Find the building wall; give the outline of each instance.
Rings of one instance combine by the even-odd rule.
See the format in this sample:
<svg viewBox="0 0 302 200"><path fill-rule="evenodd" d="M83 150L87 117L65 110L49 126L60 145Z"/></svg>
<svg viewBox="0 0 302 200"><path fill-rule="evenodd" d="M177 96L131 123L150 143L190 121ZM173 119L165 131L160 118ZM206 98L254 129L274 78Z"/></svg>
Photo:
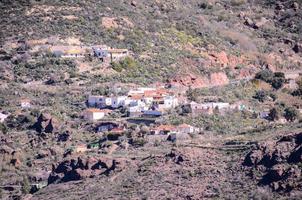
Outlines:
<svg viewBox="0 0 302 200"><path fill-rule="evenodd" d="M106 113L100 112L96 112L86 111L84 115L84 117L86 120L93 121L98 120L104 118L105 114Z"/></svg>
<svg viewBox="0 0 302 200"><path fill-rule="evenodd" d="M125 104L126 97L122 96L120 97L116 97L112 98L111 106L114 108L116 108L124 106Z"/></svg>
<svg viewBox="0 0 302 200"><path fill-rule="evenodd" d="M93 120L98 120L104 118L105 114L106 113L100 112L94 112L93 115Z"/></svg>

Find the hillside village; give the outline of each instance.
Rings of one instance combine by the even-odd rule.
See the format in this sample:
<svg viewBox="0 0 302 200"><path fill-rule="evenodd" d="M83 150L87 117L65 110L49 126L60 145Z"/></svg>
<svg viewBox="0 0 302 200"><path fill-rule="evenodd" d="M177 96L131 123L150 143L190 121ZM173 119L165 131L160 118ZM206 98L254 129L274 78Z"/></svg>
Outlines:
<svg viewBox="0 0 302 200"><path fill-rule="evenodd" d="M302 99L302 47L301 28L299 24L301 6L299 1L257 2L237 0L227 1L200 1L191 0L187 3L180 1L121 1L117 2L89 1L36 2L26 5L15 3L0 3L7 16L3 16L6 27L0 37L0 199L144 199L260 199L302 197L301 167ZM33 24L30 29L20 21L22 15L25 24Z"/></svg>
<svg viewBox="0 0 302 200"><path fill-rule="evenodd" d="M111 88L111 92L107 92L106 95L95 95L91 94L83 96L85 100L83 110L78 112L79 120L83 122L87 122L89 126L84 125L81 129L98 136L92 140L72 142L72 134L68 131L57 136L58 142L65 142L64 149L64 157L71 155L75 156L96 154L94 152L103 152L104 144L109 141L115 144L105 152L110 154L122 144L123 148L128 151L129 144L136 145L133 141L128 143L125 136L132 132L134 127L141 127L137 130L139 135L136 142L140 145L147 143L151 145L168 142L175 145L188 145L192 143L192 138L208 133L208 127L185 123L170 123L165 120L171 116L188 116L192 118L202 116L206 118L213 116L218 116L231 117L235 113L244 113L247 115L255 116L253 118L277 124L286 124L298 120L297 116L274 116L276 112L269 103L259 109L246 100L229 101L220 101L219 99L211 97L202 99L195 98L193 93L197 88L187 87L185 83L180 85L172 82L154 84L150 87L145 87L131 86L126 88L117 87ZM72 46L41 44L35 44L31 48L30 54L36 55L30 59L43 59L49 57L53 57L59 60L82 60L82 61L94 59L101 64L104 68L109 67L114 62L122 61L131 57L131 53L126 49L116 49L105 46ZM264 84L262 78L262 73L281 74L282 79L282 87L292 90L298 90L301 75L299 71L271 72L268 70L264 70L256 74L254 78L250 77L232 81L229 84L235 87L241 84L248 84L252 82L258 87ZM58 121L48 114L42 113L31 127L38 132L43 133L55 133L58 128ZM38 172L44 174L42 178L36 179L31 186L31 191L35 192L43 188L57 180L51 170ZM20 98L19 105L22 111L29 111L37 107L29 98L25 97ZM0 118L2 124L9 118L11 113L2 108ZM302 112L301 104L297 104L297 110L296 115ZM16 51L20 55L29 54L26 51ZM14 165L18 165L19 160L14 160ZM23 46L27 43L22 42L17 42ZM88 176L80 173L81 178ZM268 98L259 94L261 98ZM142 136L143 140L139 139Z"/></svg>

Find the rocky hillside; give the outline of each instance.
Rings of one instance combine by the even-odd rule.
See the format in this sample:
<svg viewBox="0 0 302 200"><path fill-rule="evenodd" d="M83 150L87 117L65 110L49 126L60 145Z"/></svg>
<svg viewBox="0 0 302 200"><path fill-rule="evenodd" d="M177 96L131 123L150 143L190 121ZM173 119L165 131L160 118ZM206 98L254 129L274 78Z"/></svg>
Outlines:
<svg viewBox="0 0 302 200"><path fill-rule="evenodd" d="M279 192L290 192L293 194L302 190L301 164L302 158L302 133L298 133L296 134L292 134L281 137L279 140L267 142L261 144L256 148L249 153L246 157L243 164L245 166L250 170L249 175L253 178L258 181L260 185L269 185L274 191Z"/></svg>
<svg viewBox="0 0 302 200"><path fill-rule="evenodd" d="M230 79L248 77L262 67L268 67L274 70L296 69L301 65L301 33L302 28L301 21L301 6L299 1L266 1L234 0L226 1L222 0L200 1L193 0L187 1L147 1L143 0L137 1L90 1L54 1L50 2L40 1L4 1L0 2L2 30L0 35L2 44L8 43L15 38L30 40L41 40L51 37L57 37L65 39L76 38L77 43L90 44L104 44L114 47L122 47L132 50L139 64L133 69L128 69L126 73L120 74L116 77L122 81L147 83L175 78L177 82L181 82L177 75L201 77L205 82L196 84L207 85L214 81L211 74L215 72L222 72L216 78L224 80L226 76Z"/></svg>
<svg viewBox="0 0 302 200"><path fill-rule="evenodd" d="M289 198L301 199L301 165L302 61L302 0L85 0L16 0L0 0L0 199L30 199L34 200L55 199L271 199ZM98 57L94 51L97 45L105 45L107 52L117 50L127 52L126 57L112 61ZM71 53L71 57L57 57L50 47L65 47L73 52L87 48L88 53ZM105 101L106 107L98 104L101 99ZM118 108L119 96L124 105ZM145 116L146 106L151 116ZM132 100L127 106L125 100ZM142 86L146 91L138 91ZM177 137L175 132L182 132Z"/></svg>

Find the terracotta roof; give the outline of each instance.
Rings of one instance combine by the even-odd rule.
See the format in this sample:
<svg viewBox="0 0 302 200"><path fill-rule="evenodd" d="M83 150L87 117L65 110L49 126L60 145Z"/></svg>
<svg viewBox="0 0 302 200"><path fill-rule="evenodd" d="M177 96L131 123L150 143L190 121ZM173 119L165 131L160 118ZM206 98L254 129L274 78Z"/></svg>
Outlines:
<svg viewBox="0 0 302 200"><path fill-rule="evenodd" d="M112 111L108 109L104 109L100 110L102 109L93 108L89 108L84 111L89 112L101 112L108 113Z"/></svg>
<svg viewBox="0 0 302 200"><path fill-rule="evenodd" d="M131 95L130 98L134 100L139 100L143 98L143 95L138 94L136 95Z"/></svg>
<svg viewBox="0 0 302 200"><path fill-rule="evenodd" d="M155 90L148 90L144 91L144 96L147 97L152 97L157 95L157 91Z"/></svg>
<svg viewBox="0 0 302 200"><path fill-rule="evenodd" d="M190 128L192 126L187 124L186 124L182 124L177 127L182 128Z"/></svg>
<svg viewBox="0 0 302 200"><path fill-rule="evenodd" d="M109 132L120 133L124 132L124 128L120 127L116 127L118 128L114 128Z"/></svg>
<svg viewBox="0 0 302 200"><path fill-rule="evenodd" d="M176 130L176 127L172 125L161 125L155 128L154 129L154 130L165 131L171 131Z"/></svg>

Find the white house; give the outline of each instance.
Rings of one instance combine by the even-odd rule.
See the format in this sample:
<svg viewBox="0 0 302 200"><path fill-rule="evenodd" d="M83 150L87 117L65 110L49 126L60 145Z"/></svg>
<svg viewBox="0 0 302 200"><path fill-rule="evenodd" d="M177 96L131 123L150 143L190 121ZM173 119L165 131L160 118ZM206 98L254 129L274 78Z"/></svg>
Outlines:
<svg viewBox="0 0 302 200"><path fill-rule="evenodd" d="M0 122L3 123L4 121L8 116L8 115L1 113L0 114Z"/></svg>
<svg viewBox="0 0 302 200"><path fill-rule="evenodd" d="M21 107L21 108L26 109L26 108L30 108L31 107L31 103L29 99L23 99L20 101Z"/></svg>
<svg viewBox="0 0 302 200"><path fill-rule="evenodd" d="M177 127L178 132L183 133L194 133L199 131L199 128L197 128L187 124L182 124Z"/></svg>
<svg viewBox="0 0 302 200"><path fill-rule="evenodd" d="M167 96L163 98L163 102L161 102L158 106L159 109L167 109L176 108L174 107L178 106L178 99L173 96Z"/></svg>
<svg viewBox="0 0 302 200"><path fill-rule="evenodd" d="M88 105L92 107L99 105L102 101L103 102L104 97L102 96L98 96L90 95L88 98Z"/></svg>
<svg viewBox="0 0 302 200"><path fill-rule="evenodd" d="M111 106L112 108L116 108L123 107L125 104L125 100L128 98L125 96L119 96L117 97L112 97L111 102Z"/></svg>
<svg viewBox="0 0 302 200"><path fill-rule="evenodd" d="M83 115L86 120L91 121L96 121L101 119L105 117L105 114L109 113L111 111L107 110L103 110L91 108L85 110Z"/></svg>
<svg viewBox="0 0 302 200"><path fill-rule="evenodd" d="M229 103L215 102L217 103L212 103L212 107L213 109L216 108L220 110L221 109L226 109L230 107L230 104Z"/></svg>
<svg viewBox="0 0 302 200"><path fill-rule="evenodd" d="M133 112L141 112L145 110L148 110L149 108L150 107L146 105L143 101L139 100L135 101L132 101L129 106L128 109L128 110L130 113Z"/></svg>
<svg viewBox="0 0 302 200"><path fill-rule="evenodd" d="M112 98L110 97L98 96L90 95L88 98L88 105L91 107L107 107L111 106L112 102Z"/></svg>
<svg viewBox="0 0 302 200"><path fill-rule="evenodd" d="M138 113L142 111L142 108L141 107L137 105L138 106L132 106L128 107L128 111L130 114L133 113Z"/></svg>
<svg viewBox="0 0 302 200"><path fill-rule="evenodd" d="M143 97L143 99L142 99L146 104L151 105L152 104L154 99L152 98L154 97Z"/></svg>

